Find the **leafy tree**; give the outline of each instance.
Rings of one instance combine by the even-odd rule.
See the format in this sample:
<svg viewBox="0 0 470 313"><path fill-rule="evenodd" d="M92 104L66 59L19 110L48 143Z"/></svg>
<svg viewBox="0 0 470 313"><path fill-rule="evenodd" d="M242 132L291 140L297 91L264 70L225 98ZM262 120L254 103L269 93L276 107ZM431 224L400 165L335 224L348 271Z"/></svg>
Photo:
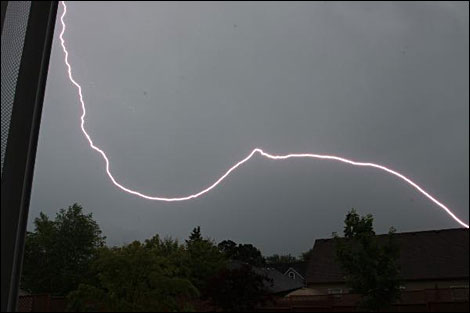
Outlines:
<svg viewBox="0 0 470 313"><path fill-rule="evenodd" d="M379 240L375 234L373 227L373 218L370 214L363 217L359 216L353 208L346 216L344 231L344 238L340 238L334 234L337 245L337 259L343 271L347 285L351 288L353 293L358 293L362 295L360 306L366 310L373 310L375 311L389 307L392 303L400 297L400 285L398 260L399 252L398 247L393 240L393 235L395 231L392 227L388 234Z"/></svg>
<svg viewBox="0 0 470 313"><path fill-rule="evenodd" d="M35 230L26 234L21 288L32 293L49 293L59 295L65 295L83 282L90 278L89 271L90 263L96 258L98 249L104 245L105 239L97 223L93 219L91 214L84 214L81 206L76 203L66 209L61 209L52 222L43 212L34 222Z"/></svg>
<svg viewBox="0 0 470 313"><path fill-rule="evenodd" d="M226 265L226 258L219 250L212 240L202 238L200 227L195 227L188 240L186 240L186 253L185 264L189 270L192 283L200 290L204 290L208 278L210 278Z"/></svg>
<svg viewBox="0 0 470 313"><path fill-rule="evenodd" d="M270 282L268 278L255 272L250 265L244 264L237 268L231 269L225 268L209 280L206 291L209 297L216 306L224 311L237 312L252 311L258 304L262 304L269 299L268 292L266 287Z"/></svg>
<svg viewBox="0 0 470 313"><path fill-rule="evenodd" d="M236 257L237 251L237 244L231 240L224 240L218 244L218 249L229 259L233 259Z"/></svg>
<svg viewBox="0 0 470 313"><path fill-rule="evenodd" d="M269 264L278 264L285 263L289 264L293 263L298 262L297 258L291 255L292 254L282 255L275 254L266 258L266 262Z"/></svg>
<svg viewBox="0 0 470 313"><path fill-rule="evenodd" d="M261 253L262 252L251 244L239 244L237 248L237 254L235 259L240 261L245 262L253 266L261 266L265 265L265 260Z"/></svg>
<svg viewBox="0 0 470 313"><path fill-rule="evenodd" d="M180 311L189 309L188 301L198 296L198 291L185 274L190 273L182 268L181 264L175 264L174 260L181 259L184 254L184 248L175 241L168 239L161 241L157 235L151 239L141 243L137 241L123 247L105 248L101 249L99 257L93 264L93 270L98 280L93 284L82 284L78 289L69 295L69 309L82 311L89 310L94 311L98 310L127 311L133 312L140 311Z"/></svg>
<svg viewBox="0 0 470 313"><path fill-rule="evenodd" d="M155 249L160 256L164 257L168 260L167 267L171 272L173 276L181 277L186 279L190 279L191 275L190 269L187 265L188 256L186 251L184 245L180 245L177 240L173 240L172 238L168 237L161 240L159 236L156 235L150 239L145 241L145 247L148 249Z"/></svg>
<svg viewBox="0 0 470 313"><path fill-rule="evenodd" d="M229 259L236 260L247 263L253 266L262 266L265 264L265 260L261 253L262 252L251 244L238 244L238 245L234 242L230 240L225 240L220 242L218 246L219 250Z"/></svg>

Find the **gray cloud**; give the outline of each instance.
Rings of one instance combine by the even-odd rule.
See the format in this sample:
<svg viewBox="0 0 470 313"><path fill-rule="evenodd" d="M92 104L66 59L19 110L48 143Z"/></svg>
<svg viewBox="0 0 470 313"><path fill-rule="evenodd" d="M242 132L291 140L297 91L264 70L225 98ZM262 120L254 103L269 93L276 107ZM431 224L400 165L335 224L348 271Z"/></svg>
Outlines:
<svg viewBox="0 0 470 313"><path fill-rule="evenodd" d="M75 77L83 86L88 113L86 126L97 144L109 154L114 175L123 184L150 194L173 196L197 192L257 146L271 153L309 152L337 154L357 160L381 163L408 175L450 207L466 222L469 218L469 62L469 32L468 3L198 3L74 2L69 4L66 38ZM94 214L112 244L146 238L158 233L184 239L195 225L201 225L204 233L218 240L230 238L236 241L253 243L267 253L298 253L311 247L315 238L328 237L334 231L341 231L345 212L352 207L375 216L377 231L384 232L392 225L401 231L457 227L456 223L441 210L397 179L372 169L359 169L347 165L315 160L272 161L257 157L238 170L211 193L193 201L171 204L144 200L120 191L107 180L102 159L88 147L79 127L80 110L76 90L67 79L58 37L61 26L57 24L50 65L36 165L29 221L41 211L53 215L57 209L77 201Z"/></svg>

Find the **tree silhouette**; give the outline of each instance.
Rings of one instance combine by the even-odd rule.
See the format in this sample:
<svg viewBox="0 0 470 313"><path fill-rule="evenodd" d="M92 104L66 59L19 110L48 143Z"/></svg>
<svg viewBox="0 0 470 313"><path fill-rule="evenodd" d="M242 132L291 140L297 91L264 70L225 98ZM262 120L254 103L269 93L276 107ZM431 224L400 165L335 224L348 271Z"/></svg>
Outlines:
<svg viewBox="0 0 470 313"><path fill-rule="evenodd" d="M345 221L344 234L344 238L340 238L337 234L334 234L337 246L337 259L345 275L346 284L351 288L353 293L358 293L362 295L360 306L362 309L375 311L389 307L400 295L400 285L398 259L399 253L398 246L394 243L393 236L395 231L392 227L387 235L382 236L379 241L373 228L373 217L369 214L361 218L353 208L346 216Z"/></svg>
<svg viewBox="0 0 470 313"><path fill-rule="evenodd" d="M28 232L26 236L21 288L32 293L49 293L57 295L64 295L77 288L78 284L89 279L89 264L96 258L98 249L104 245L105 240L98 225L93 219L91 214L84 214L81 206L75 203L66 210L62 208L57 214L54 220L50 220L47 215L41 212L39 217L34 220L35 230L32 232Z"/></svg>

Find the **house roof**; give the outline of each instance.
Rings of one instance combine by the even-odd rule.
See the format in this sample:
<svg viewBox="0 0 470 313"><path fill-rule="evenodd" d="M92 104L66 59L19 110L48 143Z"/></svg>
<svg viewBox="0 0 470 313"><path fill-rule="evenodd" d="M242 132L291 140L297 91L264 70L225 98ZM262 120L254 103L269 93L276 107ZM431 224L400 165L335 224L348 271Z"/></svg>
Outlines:
<svg viewBox="0 0 470 313"><path fill-rule="evenodd" d="M229 262L228 267L229 269L233 269L238 268L244 265L250 266L254 272L260 275L266 276L270 281L265 283L265 286L269 291L272 294L287 293L301 288L305 286L301 280L295 280L288 277L274 268L263 268L255 267L243 262L233 260Z"/></svg>
<svg viewBox="0 0 470 313"><path fill-rule="evenodd" d="M401 277L405 280L428 280L469 278L469 229L457 228L459 229L450 229L426 231L401 233L395 234L396 241L400 248L400 254L399 263L401 267ZM317 239L314 244L312 255L309 262L306 277L307 284L340 282L344 281L342 273L339 266L336 261L336 247L333 239ZM379 241L386 238L385 235L378 235Z"/></svg>
<svg viewBox="0 0 470 313"><path fill-rule="evenodd" d="M287 274L285 273L291 268L297 272L300 275L305 278L307 266L307 262L295 262L291 263L283 263L271 264L266 267L271 267L276 269L283 274Z"/></svg>
<svg viewBox="0 0 470 313"><path fill-rule="evenodd" d="M304 287L304 283L299 279L292 279L284 275L284 274L273 268L258 268L259 273L266 275L270 279L272 280L272 285L267 286L271 293L275 294L284 293L300 289Z"/></svg>

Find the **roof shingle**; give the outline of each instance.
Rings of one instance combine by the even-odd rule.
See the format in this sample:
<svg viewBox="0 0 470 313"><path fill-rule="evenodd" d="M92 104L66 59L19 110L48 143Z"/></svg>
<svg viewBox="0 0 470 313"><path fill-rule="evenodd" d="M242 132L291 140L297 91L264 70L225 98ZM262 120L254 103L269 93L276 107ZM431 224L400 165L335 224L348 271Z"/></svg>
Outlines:
<svg viewBox="0 0 470 313"><path fill-rule="evenodd" d="M469 229L457 228L459 229L449 229L430 231L399 233L395 234L396 241L400 248L400 257L399 261L401 268L401 277L405 280L428 280L469 278ZM315 241L312 256L309 263L306 276L307 284L340 282L344 281L342 273L339 266L336 262L336 251L335 242L331 239L320 239ZM379 239L384 237L384 235L378 235Z"/></svg>

